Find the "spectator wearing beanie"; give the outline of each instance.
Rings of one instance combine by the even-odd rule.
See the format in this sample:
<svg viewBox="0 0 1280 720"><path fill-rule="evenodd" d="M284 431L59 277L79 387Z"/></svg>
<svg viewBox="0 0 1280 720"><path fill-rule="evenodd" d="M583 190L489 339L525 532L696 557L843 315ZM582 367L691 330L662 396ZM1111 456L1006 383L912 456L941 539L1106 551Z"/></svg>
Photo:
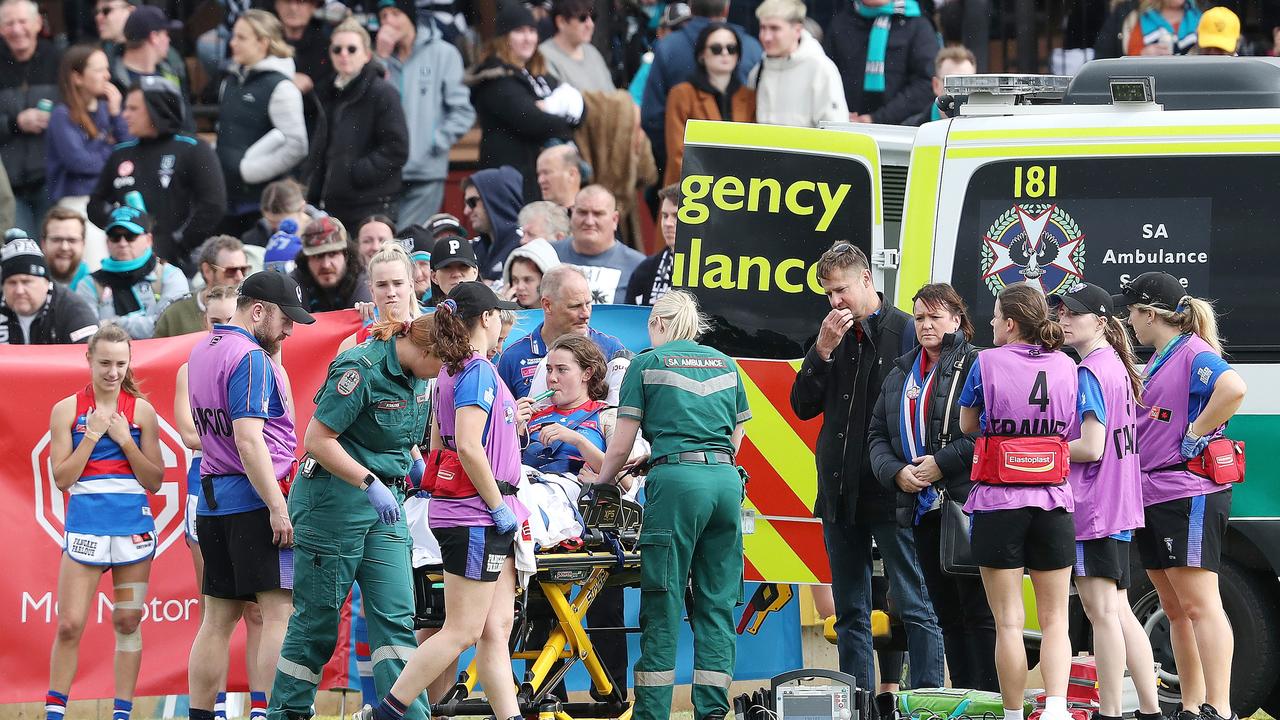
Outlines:
<svg viewBox="0 0 1280 720"><path fill-rule="evenodd" d="M542 198L536 180L536 159L549 140L568 141L581 120L582 104L581 94L547 74L547 63L538 49L535 22L529 10L521 2L513 2L498 14L495 37L488 41L483 59L466 78L483 132L480 147L480 164L484 169L510 165L522 177L522 196L525 202ZM492 273L481 273L487 278L496 278L501 269L501 260L497 260L497 266Z"/></svg>
<svg viewBox="0 0 1280 720"><path fill-rule="evenodd" d="M898 124L923 111L933 102L932 81L935 57L940 47L937 34L928 18L922 16L917 0L853 0L834 17L825 37L825 47L843 79L845 97L852 121Z"/></svg>
<svg viewBox="0 0 1280 720"><path fill-rule="evenodd" d="M800 0L766 0L755 10L760 23L760 38L766 55L752 73L750 82L756 89L756 120L762 123L816 128L821 121L847 121L848 111L839 71L823 51L819 43L804 27L806 7Z"/></svg>
<svg viewBox="0 0 1280 720"><path fill-rule="evenodd" d="M126 204L126 196L133 191L139 192L155 223L153 233L155 253L190 276L197 270L191 256L200 243L215 233L226 206L225 186L215 151L204 141L183 133L185 105L176 86L161 76L140 78L139 85L126 93L122 114L132 139L116 146L107 160L92 192L87 213L90 221L101 228L107 224L114 208Z"/></svg>
<svg viewBox="0 0 1280 720"><path fill-rule="evenodd" d="M165 78L174 84L185 99L191 90L184 60L171 45L171 22L160 8L150 5L133 6L128 4L128 13L122 29L122 42L112 44L111 48L105 48L110 62L111 79L122 93L135 85L142 77L158 75ZM185 129L195 130L193 125Z"/></svg>
<svg viewBox="0 0 1280 720"><path fill-rule="evenodd" d="M16 202L15 225L29 233L34 233L49 204L46 188L45 133L58 92L57 85L60 52L51 42L40 37L43 25L38 6L32 0L7 0L0 4L0 92L0 157L7 172ZM47 107L39 107L46 100Z"/></svg>
<svg viewBox="0 0 1280 720"><path fill-rule="evenodd" d="M153 337L156 322L160 314L170 303L187 295L190 289L185 274L172 264L162 260L153 251L152 220L144 210L130 206L122 206L114 210L104 230L108 239L108 257L103 260L101 268L82 281L76 292L94 308L100 321L116 322L136 340Z"/></svg>
<svg viewBox="0 0 1280 720"><path fill-rule="evenodd" d="M21 233L10 239L11 230L0 253L0 277L3 281L3 294L0 298L0 344L58 344L86 342L98 328L97 319L91 307L65 287L51 280L45 259L36 243Z"/></svg>
<svg viewBox="0 0 1280 720"><path fill-rule="evenodd" d="M353 243L349 242L347 231L341 222L327 216L310 223L302 236L302 250L298 255L292 276L302 289L304 305L311 313L349 309L357 302L373 302L361 261Z"/></svg>
<svg viewBox="0 0 1280 720"><path fill-rule="evenodd" d="M330 83L316 89L325 113L325 122L317 132L309 163L308 182L309 200L349 227L356 228L363 219L374 214L395 216L401 185L401 171L408 156L409 138L400 98L394 86L383 79L383 67L372 59L370 36L356 19L347 19L333 31L330 49L336 76Z"/></svg>
<svg viewBox="0 0 1280 720"><path fill-rule="evenodd" d="M552 17L556 27L556 34L538 46L547 66L547 73L562 83L570 85L582 92L607 92L615 89L610 71L604 58L591 42L595 28L594 0L554 0L552 7Z"/></svg>
<svg viewBox="0 0 1280 720"><path fill-rule="evenodd" d="M679 182L681 177L685 127L688 120L703 120L755 122L757 114L756 91L738 81L742 47L741 37L729 24L718 22L705 24L695 43L696 71L691 79L676 86L669 95L666 116L666 145L669 155L665 171L665 182L669 184Z"/></svg>
<svg viewBox="0 0 1280 720"><path fill-rule="evenodd" d="M413 0L379 0L377 4L380 26L375 42L376 55L388 70L388 80L398 89L408 132L408 156L401 173L403 184L396 221L402 226L422 223L439 211L443 201L450 149L474 125L476 116L467 87L463 83L463 59L457 48L442 37L438 23L417 23L417 10Z"/></svg>
<svg viewBox="0 0 1280 720"><path fill-rule="evenodd" d="M284 42L282 25L275 16L261 10L247 10L236 22L230 44L233 64L220 89L220 107L216 148L227 187L228 213L221 226L230 234L240 235L251 227L259 215L259 199L264 185L291 172L307 155L308 143L301 93L292 80L295 70L292 48Z"/></svg>

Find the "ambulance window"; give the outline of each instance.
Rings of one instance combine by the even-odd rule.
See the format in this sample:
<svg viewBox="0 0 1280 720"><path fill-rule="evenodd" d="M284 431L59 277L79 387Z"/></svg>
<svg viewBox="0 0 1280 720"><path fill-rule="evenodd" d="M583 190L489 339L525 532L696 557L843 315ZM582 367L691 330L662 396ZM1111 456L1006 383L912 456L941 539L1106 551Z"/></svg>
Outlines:
<svg viewBox="0 0 1280 720"><path fill-rule="evenodd" d="M1280 358L1280 333L1275 331L1275 319L1280 316L1280 295L1262 289L1274 287L1274 232L1280 225L1280 206L1270 189L1280 172L1280 156L1050 159L991 163L973 173L965 198L957 236L953 283L973 308L979 345L990 346L994 296L1007 282L1036 281L1049 293L1065 289L1081 279L1117 292L1121 282L1149 270L1166 271L1182 279L1191 295L1216 300L1221 330L1235 361L1272 362Z"/></svg>

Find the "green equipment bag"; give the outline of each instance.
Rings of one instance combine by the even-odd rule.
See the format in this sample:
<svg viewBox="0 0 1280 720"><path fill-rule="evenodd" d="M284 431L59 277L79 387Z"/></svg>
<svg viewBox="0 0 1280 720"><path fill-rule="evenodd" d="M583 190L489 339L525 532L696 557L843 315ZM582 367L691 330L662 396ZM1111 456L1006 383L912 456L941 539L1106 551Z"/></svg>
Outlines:
<svg viewBox="0 0 1280 720"><path fill-rule="evenodd" d="M974 718L986 716L998 719L1004 717L1001 693L957 688L922 688L895 692L896 707L899 717L917 720L929 720L940 718L947 720L955 720L963 716ZM1024 706L1024 713L1030 713L1034 706L1028 701Z"/></svg>

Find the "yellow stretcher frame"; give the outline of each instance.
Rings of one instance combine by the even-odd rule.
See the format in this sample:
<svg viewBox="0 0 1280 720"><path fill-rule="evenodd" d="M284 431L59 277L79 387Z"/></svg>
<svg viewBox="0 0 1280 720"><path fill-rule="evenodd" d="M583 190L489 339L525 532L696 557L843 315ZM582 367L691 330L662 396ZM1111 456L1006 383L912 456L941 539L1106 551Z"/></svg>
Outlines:
<svg viewBox="0 0 1280 720"><path fill-rule="evenodd" d="M635 551L621 553L583 551L579 552L538 554L538 570L530 582L530 593L536 587L550 607L556 623L541 648L528 649L522 646L528 635L527 617L513 629L511 659L529 661L523 682L514 680L521 713L527 717L537 714L541 720L586 720L591 718L631 720L633 705L625 697L625 684L618 686L602 664L584 625L585 614L605 586L639 584L640 554ZM487 699L470 697L478 680L474 656L467 668L459 673L458 682L438 701L432 701L432 713L439 716L492 715ZM551 692L576 662L582 662L591 680L593 695L603 701L561 703ZM523 605L527 608L529 598L525 596Z"/></svg>

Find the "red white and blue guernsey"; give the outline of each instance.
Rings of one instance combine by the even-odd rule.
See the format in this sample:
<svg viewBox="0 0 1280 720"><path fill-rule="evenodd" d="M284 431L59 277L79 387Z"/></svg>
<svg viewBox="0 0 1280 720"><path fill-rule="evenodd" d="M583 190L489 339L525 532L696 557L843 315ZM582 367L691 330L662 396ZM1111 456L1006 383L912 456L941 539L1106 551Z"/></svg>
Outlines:
<svg viewBox="0 0 1280 720"><path fill-rule="evenodd" d="M155 527L146 491L137 479L120 445L105 433L96 443L80 477L70 488L65 527L66 531L64 547L69 557L84 564L103 566L132 564L149 558L155 553ZM91 384L76 395L76 410L72 428L73 448L84 440L88 418L96 407ZM127 420L134 443L140 443L141 431L134 422L136 397L122 390L117 401L117 411Z"/></svg>
<svg viewBox="0 0 1280 720"><path fill-rule="evenodd" d="M539 364L549 351L543 340L542 332L544 325L540 323L531 333L519 339L503 350L498 362L497 373L516 398L527 396ZM616 337L588 328L588 336L601 350L607 362L626 347Z"/></svg>

